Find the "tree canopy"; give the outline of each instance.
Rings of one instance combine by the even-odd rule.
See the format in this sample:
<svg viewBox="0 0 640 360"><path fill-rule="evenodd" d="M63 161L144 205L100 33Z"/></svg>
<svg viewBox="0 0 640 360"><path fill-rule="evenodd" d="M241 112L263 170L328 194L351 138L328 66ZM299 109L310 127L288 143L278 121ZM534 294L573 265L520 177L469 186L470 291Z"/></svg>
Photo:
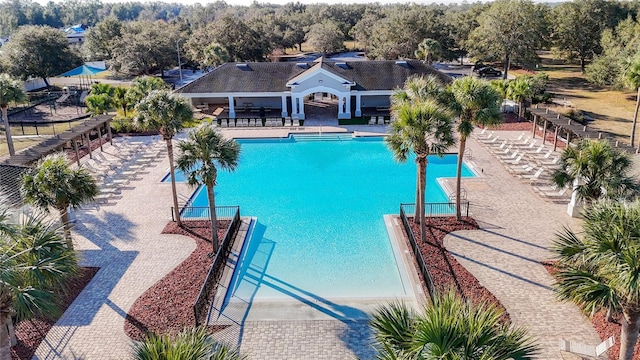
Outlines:
<svg viewBox="0 0 640 360"><path fill-rule="evenodd" d="M23 26L11 35L11 40L3 49L2 56L8 71L15 76L25 79L32 77L42 78L48 86L47 78L61 74L82 64L82 59L80 55L69 47L68 41L62 32L56 29L44 26Z"/></svg>

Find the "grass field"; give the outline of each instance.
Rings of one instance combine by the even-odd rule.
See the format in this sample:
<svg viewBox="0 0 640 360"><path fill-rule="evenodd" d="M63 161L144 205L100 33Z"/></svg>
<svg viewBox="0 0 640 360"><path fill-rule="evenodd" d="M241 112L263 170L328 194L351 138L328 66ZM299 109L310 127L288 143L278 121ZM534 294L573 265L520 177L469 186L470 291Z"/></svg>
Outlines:
<svg viewBox="0 0 640 360"><path fill-rule="evenodd" d="M552 92L555 96L555 102L562 107L566 104L567 107L572 107L583 112L594 120L590 127L610 133L618 138L627 142L630 135L635 103L635 91L619 91L595 86L587 82L580 70L580 66L576 64L566 64L552 59L550 54L544 53L542 57L542 65L538 70L544 72L549 75L548 91Z"/></svg>

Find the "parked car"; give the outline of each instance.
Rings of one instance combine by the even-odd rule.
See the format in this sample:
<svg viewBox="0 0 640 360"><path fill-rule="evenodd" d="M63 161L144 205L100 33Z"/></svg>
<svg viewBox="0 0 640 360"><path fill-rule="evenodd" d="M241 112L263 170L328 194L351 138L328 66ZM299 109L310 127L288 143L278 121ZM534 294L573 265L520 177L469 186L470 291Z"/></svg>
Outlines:
<svg viewBox="0 0 640 360"><path fill-rule="evenodd" d="M498 77L502 75L502 72L492 67L485 67L479 70L478 71L478 75L481 77Z"/></svg>
<svg viewBox="0 0 640 360"><path fill-rule="evenodd" d="M472 71L477 73L480 70L488 66L481 61L478 61L473 65L472 70Z"/></svg>

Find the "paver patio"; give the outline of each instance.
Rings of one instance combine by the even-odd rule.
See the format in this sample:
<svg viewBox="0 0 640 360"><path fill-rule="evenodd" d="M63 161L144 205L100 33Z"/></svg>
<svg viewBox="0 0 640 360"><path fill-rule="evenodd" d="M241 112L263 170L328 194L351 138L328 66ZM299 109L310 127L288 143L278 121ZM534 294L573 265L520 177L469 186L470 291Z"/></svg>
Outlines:
<svg viewBox="0 0 640 360"><path fill-rule="evenodd" d="M164 154L140 179L129 184L132 190L123 190L114 205L77 211L78 223L74 230L74 244L82 255L82 265L103 267L58 322L38 349L36 359L123 359L128 357L131 342L123 332L124 317L135 300L147 289L187 257L195 248L195 243L187 237L159 234L170 218L171 196L170 184L159 182L168 170L168 162ZM482 230L452 234L447 239L446 244L464 266L502 301L516 324L526 326L539 338L545 350L539 359L560 359L557 340L563 338L594 344L599 342L594 330L574 305L557 303L549 286L554 281L537 261L550 258L546 248L561 225L578 223L566 215L564 206L545 202L504 170L481 145L472 140L467 143L473 150L473 162L482 169L483 179L475 186L467 185L473 216L481 223ZM247 322L242 330L241 350L253 359L347 359L357 356L365 360L373 356L368 343L369 331L365 322L345 322L329 320L263 321ZM244 137L261 136L286 136L287 129L235 129L225 131L228 136ZM337 128L324 127L323 131L364 131L381 132L384 127L349 126ZM179 184L179 193L187 195L191 192L185 184ZM307 126L304 130L318 132L317 128Z"/></svg>

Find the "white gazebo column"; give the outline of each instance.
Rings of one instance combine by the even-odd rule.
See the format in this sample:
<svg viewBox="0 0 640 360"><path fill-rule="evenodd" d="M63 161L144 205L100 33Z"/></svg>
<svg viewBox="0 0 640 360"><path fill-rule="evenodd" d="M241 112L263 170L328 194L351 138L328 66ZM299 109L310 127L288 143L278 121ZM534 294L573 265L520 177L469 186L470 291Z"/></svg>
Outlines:
<svg viewBox="0 0 640 360"><path fill-rule="evenodd" d="M235 118L236 116L234 102L234 97L232 96L228 96L229 108L229 118Z"/></svg>
<svg viewBox="0 0 640 360"><path fill-rule="evenodd" d="M356 103L355 116L358 117L362 116L361 105L361 96L360 94L356 94Z"/></svg>
<svg viewBox="0 0 640 360"><path fill-rule="evenodd" d="M286 95L282 95L281 97L282 103L282 111L281 115L282 117L286 117L288 116L287 107L287 97Z"/></svg>
<svg viewBox="0 0 640 360"><path fill-rule="evenodd" d="M297 98L298 102L298 108L299 106L298 113L298 117L300 120L304 120L305 119L304 104L304 96L302 96Z"/></svg>
<svg viewBox="0 0 640 360"><path fill-rule="evenodd" d="M351 117L349 108L348 108L350 100L346 100L350 97L347 95L342 94L338 96L339 101L338 102L338 119L350 119Z"/></svg>

